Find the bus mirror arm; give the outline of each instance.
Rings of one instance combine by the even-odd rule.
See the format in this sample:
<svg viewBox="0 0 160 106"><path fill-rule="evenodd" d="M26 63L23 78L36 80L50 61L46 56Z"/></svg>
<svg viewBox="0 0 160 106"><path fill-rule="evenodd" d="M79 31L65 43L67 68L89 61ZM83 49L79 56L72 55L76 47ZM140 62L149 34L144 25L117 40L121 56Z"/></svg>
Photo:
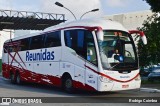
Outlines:
<svg viewBox="0 0 160 106"><path fill-rule="evenodd" d="M129 33L132 34L139 34L139 35L141 38L145 46L147 43L147 39L143 31L135 30L130 30Z"/></svg>
<svg viewBox="0 0 160 106"><path fill-rule="evenodd" d="M97 29L97 37L99 41L103 41L104 39L104 35L103 31L101 27L100 27L95 28Z"/></svg>

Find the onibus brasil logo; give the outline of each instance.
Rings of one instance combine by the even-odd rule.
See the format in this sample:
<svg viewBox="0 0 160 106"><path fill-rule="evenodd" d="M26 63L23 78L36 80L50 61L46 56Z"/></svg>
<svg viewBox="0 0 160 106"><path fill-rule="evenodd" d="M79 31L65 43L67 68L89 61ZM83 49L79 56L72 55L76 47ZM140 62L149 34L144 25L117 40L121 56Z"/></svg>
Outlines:
<svg viewBox="0 0 160 106"><path fill-rule="evenodd" d="M10 105L12 103L25 104L33 103L34 104L38 103L42 103L42 100L40 99L24 98L4 98L0 99L3 101L0 103L0 105L4 105L2 106L6 105Z"/></svg>

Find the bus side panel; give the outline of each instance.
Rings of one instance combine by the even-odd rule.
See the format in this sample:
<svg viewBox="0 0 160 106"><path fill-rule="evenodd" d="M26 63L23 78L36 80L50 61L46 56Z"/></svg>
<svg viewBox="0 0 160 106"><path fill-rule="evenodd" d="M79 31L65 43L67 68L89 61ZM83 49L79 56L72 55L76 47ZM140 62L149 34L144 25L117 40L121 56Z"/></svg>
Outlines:
<svg viewBox="0 0 160 106"><path fill-rule="evenodd" d="M61 76L65 75L63 74L65 73L69 73L73 81L74 79L74 74L75 66L74 66L76 63L75 59L76 61L76 57L73 53L72 55L72 50L69 48L65 46L62 48L62 60L60 64Z"/></svg>
<svg viewBox="0 0 160 106"><path fill-rule="evenodd" d="M86 74L86 69L85 65L86 63L85 59L83 59L76 54L73 50L67 47L64 47L62 51L62 61L60 66L61 74L62 76L65 73L69 73L72 78L73 82L73 84L74 88L83 89L83 90L96 91L97 87L97 77L96 79L94 75L94 78L93 78L95 82L94 81L94 86L93 83L91 82L92 84L91 84L87 82L86 83L86 78L88 74ZM90 72L92 72L91 70Z"/></svg>
<svg viewBox="0 0 160 106"><path fill-rule="evenodd" d="M85 85L85 59L84 59L76 54L76 52L72 49L67 47L63 47L61 67L61 74L63 75L65 73L69 73L72 78L73 82L73 86L76 88L80 88L83 89Z"/></svg>
<svg viewBox="0 0 160 106"><path fill-rule="evenodd" d="M60 69L59 71L61 56L61 47L54 47L56 48L39 49L35 50L25 51L18 52L19 55L15 54L14 52L10 54L12 55L11 57L10 55L8 60L8 54L7 53L3 55L3 77L8 78L10 78L10 71L11 71L15 74L17 70L21 76L22 80L28 82L32 82L46 84L52 84L56 86L60 86L61 85L60 74ZM28 51L31 55L32 54L36 53L35 54L40 52L45 55L46 53L46 58L48 58L48 60L37 60L27 59L26 53L27 53ZM14 61L12 58L13 57L16 59ZM47 56L47 52L49 54L50 52L50 57L48 54ZM8 61L9 59L9 64L8 66Z"/></svg>
<svg viewBox="0 0 160 106"><path fill-rule="evenodd" d="M59 71L60 64L59 66L60 62L59 62L61 59L61 47L55 47L53 48L49 48L45 49L33 50L29 52L32 53L37 53L37 51L41 51L42 50L42 54L44 54L43 57L46 60L37 61L39 60L35 61L27 61L25 62L27 67L27 70L30 70L32 74L31 75L30 77L33 77L30 79L34 82L39 83L44 83L53 84L59 86L60 84L60 69ZM28 76L24 76L24 77L28 77L29 78Z"/></svg>
<svg viewBox="0 0 160 106"><path fill-rule="evenodd" d="M7 53L3 53L2 56L2 76L5 78L9 79L10 77L10 70L11 68L10 63L11 59ZM10 61L9 62L9 60L10 60Z"/></svg>
<svg viewBox="0 0 160 106"><path fill-rule="evenodd" d="M97 90L98 86L97 88L98 84L98 74L96 73L98 69L98 68L90 63L86 62L86 66L85 64L86 68L86 81L85 81L87 85L91 86L88 88L93 91L96 90Z"/></svg>

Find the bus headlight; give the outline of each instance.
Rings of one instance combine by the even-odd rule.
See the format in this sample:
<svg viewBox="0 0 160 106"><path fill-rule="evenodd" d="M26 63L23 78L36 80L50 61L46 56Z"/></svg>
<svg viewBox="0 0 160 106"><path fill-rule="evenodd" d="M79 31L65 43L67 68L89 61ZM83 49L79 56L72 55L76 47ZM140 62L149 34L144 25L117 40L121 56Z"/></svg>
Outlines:
<svg viewBox="0 0 160 106"><path fill-rule="evenodd" d="M135 81L137 81L141 80L141 78L139 74L135 79Z"/></svg>
<svg viewBox="0 0 160 106"><path fill-rule="evenodd" d="M101 82L110 83L114 82L108 78L101 76L99 77Z"/></svg>

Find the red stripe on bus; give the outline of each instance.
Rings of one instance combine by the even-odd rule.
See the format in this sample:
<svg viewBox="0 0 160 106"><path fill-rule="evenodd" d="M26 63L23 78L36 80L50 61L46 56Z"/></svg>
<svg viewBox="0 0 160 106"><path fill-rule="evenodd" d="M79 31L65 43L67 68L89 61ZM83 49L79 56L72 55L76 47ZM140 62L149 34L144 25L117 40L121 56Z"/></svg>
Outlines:
<svg viewBox="0 0 160 106"><path fill-rule="evenodd" d="M86 29L90 31L97 30L98 31L102 30L102 28L98 26L93 27L87 26L70 26L72 27L68 27L56 29L49 31L47 31L39 34L44 34L49 33L55 31L63 30L67 29L76 28L82 28Z"/></svg>
<svg viewBox="0 0 160 106"><path fill-rule="evenodd" d="M139 73L134 77L131 79L126 81L118 80L107 75L96 71L88 66L85 65L85 67L86 67L95 73L102 76L110 79L117 82L121 82L124 83L129 82L133 80L137 77L138 77Z"/></svg>
<svg viewBox="0 0 160 106"><path fill-rule="evenodd" d="M143 31L135 30L130 30L129 33L132 34L138 34L136 33L140 34L141 37L145 36L144 32Z"/></svg>
<svg viewBox="0 0 160 106"><path fill-rule="evenodd" d="M3 70L2 72L3 77L8 78L10 78L10 71L13 71L11 72L16 73L16 72L18 68L19 74L22 76L19 76L23 79L21 79L22 81L31 82L43 84L47 84L52 85L59 87L63 86L62 85L62 82L61 77L57 77L52 75L46 75L38 73L32 72L31 70L23 69L20 68L15 66L10 65L3 63L2 66L3 64L2 69ZM73 85L75 88L91 91L98 91L95 88L85 83L84 85L82 82L81 82L73 80ZM46 82L44 79L48 80L50 80ZM13 69L9 71L8 71L9 69ZM8 69L6 68L7 66L8 68Z"/></svg>

